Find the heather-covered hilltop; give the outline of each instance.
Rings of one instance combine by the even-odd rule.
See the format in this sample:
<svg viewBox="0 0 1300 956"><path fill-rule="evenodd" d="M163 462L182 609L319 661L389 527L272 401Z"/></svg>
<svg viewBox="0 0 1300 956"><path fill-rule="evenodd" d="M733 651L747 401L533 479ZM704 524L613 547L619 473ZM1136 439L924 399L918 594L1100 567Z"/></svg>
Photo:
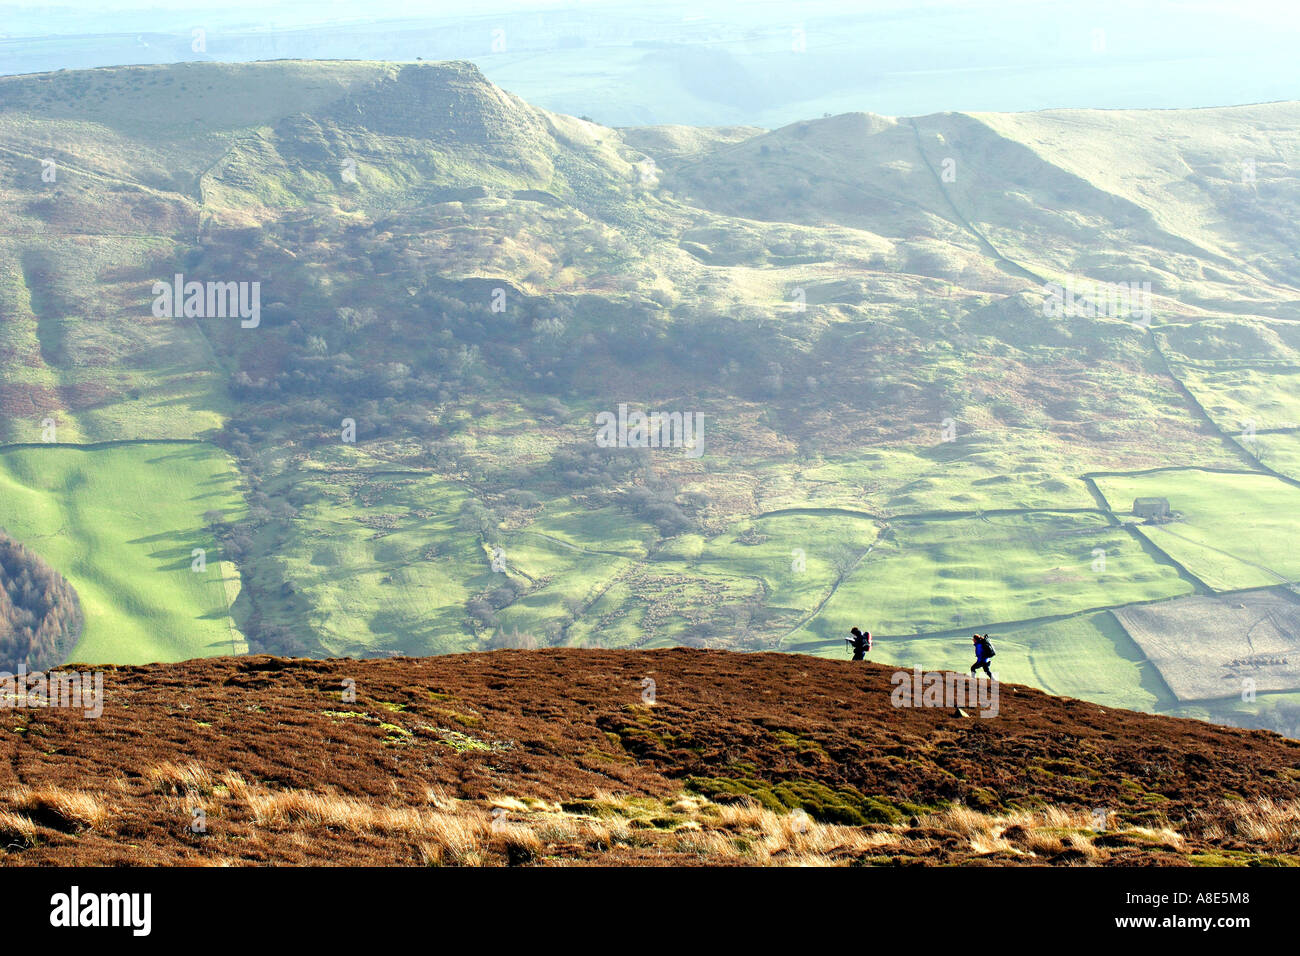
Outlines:
<svg viewBox="0 0 1300 956"><path fill-rule="evenodd" d="M1300 863L1300 744L1275 735L1111 709L1006 683L999 687L996 716L942 706L895 706L900 678L888 667L789 655L690 650L590 651L569 649L368 661L229 658L108 669L100 717L67 707L10 710L0 741L0 851L6 864L146 864L359 863L433 865L912 863L1259 865Z"/></svg>

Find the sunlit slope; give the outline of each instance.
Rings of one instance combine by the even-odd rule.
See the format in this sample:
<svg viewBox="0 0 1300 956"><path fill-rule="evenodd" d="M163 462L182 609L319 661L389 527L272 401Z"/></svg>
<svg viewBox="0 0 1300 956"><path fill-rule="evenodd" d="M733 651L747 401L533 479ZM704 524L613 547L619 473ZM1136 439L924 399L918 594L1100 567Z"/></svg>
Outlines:
<svg viewBox="0 0 1300 956"><path fill-rule="evenodd" d="M982 123L1031 150L1045 162L1075 175L1095 188L1145 210L1161 228L1198 248L1223 271L1240 271L1266 279L1268 285L1286 289L1300 282L1299 233L1294 216L1287 214L1300 200L1300 181L1292 161L1300 144L1300 105L1289 102L1197 110L1078 110L976 115Z"/></svg>
<svg viewBox="0 0 1300 956"><path fill-rule="evenodd" d="M219 363L194 319L159 319L152 316L149 275L167 267L179 246L168 237L127 239L101 236L0 237L0 442L82 442L201 437L219 429L230 406Z"/></svg>
<svg viewBox="0 0 1300 956"><path fill-rule="evenodd" d="M0 525L38 551L72 583L79 595L86 627L70 659L90 663L143 663L245 652L242 636L232 626L229 591L225 579L235 572L222 564L204 515L218 511L225 520L236 520L244 511L237 475L227 457L204 444L132 444L90 450L62 447L13 449L0 453ZM202 561L196 566L195 549L203 549Z"/></svg>
<svg viewBox="0 0 1300 956"><path fill-rule="evenodd" d="M1272 315L1297 279L1296 230L1282 210L1295 205L1300 188L1282 157L1292 152L1300 110L1293 103L1228 110L1180 111L1060 111L1026 114L942 114L900 119L855 113L797 123L768 133L708 146L664 133L640 141L669 168L669 183L697 205L731 216L781 222L842 224L901 243L891 266L961 280L971 270L965 251L972 248L1025 280L1150 283L1159 315L1199 317L1207 309Z"/></svg>

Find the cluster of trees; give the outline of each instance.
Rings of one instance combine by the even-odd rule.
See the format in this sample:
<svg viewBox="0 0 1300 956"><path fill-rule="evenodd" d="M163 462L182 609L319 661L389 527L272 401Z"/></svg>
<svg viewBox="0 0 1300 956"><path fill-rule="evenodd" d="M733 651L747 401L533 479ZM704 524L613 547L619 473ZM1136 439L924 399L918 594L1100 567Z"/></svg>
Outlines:
<svg viewBox="0 0 1300 956"><path fill-rule="evenodd" d="M513 582L506 580L497 586L472 596L467 600L465 605L467 614L479 628L495 627L498 622L497 611L510 605L521 596L520 587Z"/></svg>
<svg viewBox="0 0 1300 956"><path fill-rule="evenodd" d="M0 530L0 668L13 672L22 664L30 670L44 670L62 663L71 652L81 634L83 618L77 594L69 582L43 562L35 553Z"/></svg>
<svg viewBox="0 0 1300 956"><path fill-rule="evenodd" d="M477 499L467 499L462 503L458 518L458 526L463 530L478 533L490 546L501 542L500 516Z"/></svg>
<svg viewBox="0 0 1300 956"><path fill-rule="evenodd" d="M699 515L709 504L706 496L696 493L679 495L674 485L654 473L651 449L641 448L603 448L596 446L574 445L559 449L550 460L551 473L562 490L604 492L614 502L655 527L661 536L667 537L699 529Z"/></svg>
<svg viewBox="0 0 1300 956"><path fill-rule="evenodd" d="M646 484L634 486L623 493L622 504L638 517L655 526L660 535L668 537L697 529L697 521L678 503L675 489L666 482L653 481Z"/></svg>
<svg viewBox="0 0 1300 956"><path fill-rule="evenodd" d="M565 490L580 491L594 488L610 491L626 482L643 479L650 475L651 451L645 448L604 448L594 445L579 444L563 447L555 452L550 460L551 473Z"/></svg>

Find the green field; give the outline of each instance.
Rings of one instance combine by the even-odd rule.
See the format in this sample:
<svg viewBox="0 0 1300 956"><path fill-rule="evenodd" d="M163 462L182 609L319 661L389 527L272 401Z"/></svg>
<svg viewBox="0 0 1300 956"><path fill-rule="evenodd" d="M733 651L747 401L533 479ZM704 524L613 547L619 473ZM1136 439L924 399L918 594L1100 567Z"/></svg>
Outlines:
<svg viewBox="0 0 1300 956"><path fill-rule="evenodd" d="M742 521L717 536L683 535L669 542L646 561L620 576L572 630L593 642L618 646L666 646L683 640L747 650L778 649L781 635L815 614L832 592L836 581L858 561L875 540L878 525L869 519L842 515L797 514Z"/></svg>
<svg viewBox="0 0 1300 956"><path fill-rule="evenodd" d="M789 507L843 507L887 516L938 511L970 511L1030 508L1087 508L1095 505L1084 484L1062 467L1061 457L1051 445L1022 434L1011 436L990 432L968 435L961 432L953 442L944 442L937 422L922 438L930 447L876 447L793 467L789 461L774 462L764 470L762 508L768 511Z"/></svg>
<svg viewBox="0 0 1300 956"><path fill-rule="evenodd" d="M1166 524L1137 526L1139 531L1214 590L1229 590L1265 586L1300 579L1300 554L1294 546L1300 503L1300 488L1263 474L1228 474L1186 469L1133 476L1096 478L1097 484L1116 513L1127 514L1135 497L1166 497L1172 510L1182 513L1183 519Z"/></svg>
<svg viewBox="0 0 1300 956"><path fill-rule="evenodd" d="M16 443L44 441L43 421L55 419L59 443L207 437L220 428L232 406L221 382L220 364L196 320L155 319L151 314L150 286L140 276L165 272L177 246L168 238L113 237L45 238L39 242L0 236L0 352L25 359L5 365L5 386L29 390L33 400L5 408L0 421L0 440Z"/></svg>
<svg viewBox="0 0 1300 956"><path fill-rule="evenodd" d="M839 640L851 625L862 624L883 635L902 635L982 628L997 622L1019 621L1191 592L1191 586L1170 566L1157 563L1128 532L1110 525L1100 514L1035 513L974 519L898 521L829 601L823 613L790 641ZM1105 552L1105 567L1094 570L1097 549Z"/></svg>
<svg viewBox="0 0 1300 956"><path fill-rule="evenodd" d="M1185 384L1196 396L1215 423L1227 433L1241 435L1249 425L1256 430L1278 428L1294 428L1300 421L1300 372L1289 370L1264 370L1249 368L1238 368L1210 371L1197 368L1185 368L1180 373Z"/></svg>
<svg viewBox="0 0 1300 956"><path fill-rule="evenodd" d="M531 525L528 529L506 535L500 547L509 573L527 577L528 592L514 603L499 612L500 628L504 635L527 635L540 646L563 637L575 614L597 600L605 588L633 566L633 558L617 552L598 550L610 544L632 546L631 540L609 542L599 535L582 547L553 534L575 515L543 513L546 520ZM592 513L593 528L601 526L612 531L619 522L617 515ZM621 531L623 537L636 529L624 519Z"/></svg>
<svg viewBox="0 0 1300 956"><path fill-rule="evenodd" d="M1243 447L1250 451L1265 466L1287 477L1300 480L1300 432L1291 431L1263 434L1257 434L1252 442L1243 442Z"/></svg>
<svg viewBox="0 0 1300 956"><path fill-rule="evenodd" d="M421 655L481 650L496 636L530 636L543 645L557 640L574 609L596 598L604 584L643 556L648 527L613 508L582 509L565 500L549 502L525 526L513 528L466 523L460 511L472 497L461 484L426 474L357 467L365 457L322 454L302 471L273 484L270 490L295 502L293 513L281 512L260 529L254 541L254 585L270 622L292 629L307 621L324 654L365 657L388 652ZM486 595L498 612L492 625L471 625L466 602ZM504 587L513 592L504 605L494 597Z"/></svg>
<svg viewBox="0 0 1300 956"><path fill-rule="evenodd" d="M266 524L255 538L256 567L260 575L271 576L264 611L289 628L309 622L329 655L363 655L382 646L408 653L432 653L464 649L463 606L475 582L487 582L491 576L488 560L472 536L456 534L456 512L465 495L457 486L429 477L373 476L352 472L309 472L292 480L297 513Z"/></svg>
<svg viewBox="0 0 1300 956"><path fill-rule="evenodd" d="M204 444L152 443L81 449L69 447L21 448L0 451L0 525L32 548L72 583L79 595L85 619L84 632L70 659L87 663L142 663L246 652L241 636L232 628L226 578L234 574L220 559L204 519L205 511L222 511L228 519L238 518L244 509L237 474L224 453ZM206 572L192 571L192 549L206 549Z"/></svg>
<svg viewBox="0 0 1300 956"><path fill-rule="evenodd" d="M1060 620L1011 625L990 634L997 653L993 668L1000 680L1038 687L1050 693L1087 699L1109 706L1141 710L1158 710L1177 704L1156 671L1108 611L1075 615ZM969 633L877 641L869 659L896 667L966 671L974 660ZM843 641L830 641L806 648L808 652L834 659L848 657Z"/></svg>
<svg viewBox="0 0 1300 956"><path fill-rule="evenodd" d="M835 580L858 560L877 539L879 525L870 519L832 514L796 514L769 517L739 524L703 544L693 564L698 568L756 579L761 582L768 596L767 605L806 614L813 612L828 595Z"/></svg>

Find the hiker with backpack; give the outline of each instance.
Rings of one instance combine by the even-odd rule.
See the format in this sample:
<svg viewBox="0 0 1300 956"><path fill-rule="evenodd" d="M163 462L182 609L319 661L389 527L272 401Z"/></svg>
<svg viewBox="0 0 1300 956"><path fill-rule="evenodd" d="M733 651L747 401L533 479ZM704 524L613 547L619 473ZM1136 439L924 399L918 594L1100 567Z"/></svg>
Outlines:
<svg viewBox="0 0 1300 956"><path fill-rule="evenodd" d="M977 659L970 669L971 676L974 677L977 669L983 669L987 676L992 679L989 663L995 654L987 633L982 636L978 634L973 635L973 642Z"/></svg>
<svg viewBox="0 0 1300 956"><path fill-rule="evenodd" d="M870 632L863 632L856 626L850 629L851 637L844 640L851 645L853 653L852 660L857 661L864 660L867 652L871 650L872 644L872 636Z"/></svg>

